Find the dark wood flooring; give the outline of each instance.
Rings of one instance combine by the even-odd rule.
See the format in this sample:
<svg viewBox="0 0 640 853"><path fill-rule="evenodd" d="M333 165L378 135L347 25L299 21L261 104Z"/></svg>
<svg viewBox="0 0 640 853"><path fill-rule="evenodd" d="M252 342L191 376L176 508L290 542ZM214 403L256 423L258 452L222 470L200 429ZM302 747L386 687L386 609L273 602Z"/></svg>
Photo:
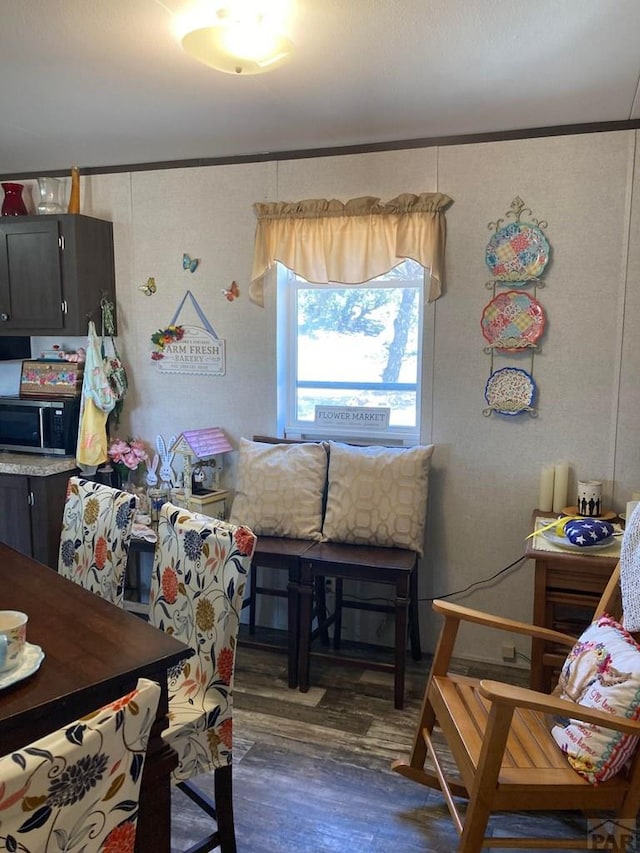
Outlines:
<svg viewBox="0 0 640 853"><path fill-rule="evenodd" d="M441 794L393 774L388 767L393 759L409 751L430 661L408 663L406 702L403 711L393 710L391 674L314 660L312 672L313 686L306 695L287 688L285 656L274 652L257 651L239 645L234 692L234 797L238 853L446 853L456 849L457 837ZM206 817L183 795L174 789L172 807L172 851L184 850L207 831ZM493 835L534 834L541 824L548 833L585 834L579 816L560 822L549 816L514 815L497 819ZM460 662L458 668L470 674L526 682L527 672ZM212 792L212 778L200 777L198 783Z"/></svg>

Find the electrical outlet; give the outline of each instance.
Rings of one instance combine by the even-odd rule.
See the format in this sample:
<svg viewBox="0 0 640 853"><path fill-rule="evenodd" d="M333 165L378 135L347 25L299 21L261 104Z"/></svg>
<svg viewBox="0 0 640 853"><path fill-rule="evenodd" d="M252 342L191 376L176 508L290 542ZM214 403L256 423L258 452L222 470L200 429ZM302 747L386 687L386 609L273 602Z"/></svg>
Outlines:
<svg viewBox="0 0 640 853"><path fill-rule="evenodd" d="M505 661L512 662L516 660L516 652L515 647L513 643L503 643L501 647L501 652L502 660Z"/></svg>

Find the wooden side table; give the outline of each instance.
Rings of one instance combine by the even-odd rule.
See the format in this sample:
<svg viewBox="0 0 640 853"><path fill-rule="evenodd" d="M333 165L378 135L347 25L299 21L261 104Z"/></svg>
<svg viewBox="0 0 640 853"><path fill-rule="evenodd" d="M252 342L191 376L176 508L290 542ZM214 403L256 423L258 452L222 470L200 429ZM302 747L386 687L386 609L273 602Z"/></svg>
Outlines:
<svg viewBox="0 0 640 853"><path fill-rule="evenodd" d="M535 624L573 635L578 636L588 624L609 578L619 559L615 556L601 556L595 551L591 555L570 551L565 552L540 550L537 537L527 540L526 555L535 561L535 574L533 620ZM548 692L555 686L558 672L569 649L554 646L541 640L532 639L530 685L532 689ZM532 517L531 530L535 528L536 518L541 517L554 518L555 513L535 510Z"/></svg>

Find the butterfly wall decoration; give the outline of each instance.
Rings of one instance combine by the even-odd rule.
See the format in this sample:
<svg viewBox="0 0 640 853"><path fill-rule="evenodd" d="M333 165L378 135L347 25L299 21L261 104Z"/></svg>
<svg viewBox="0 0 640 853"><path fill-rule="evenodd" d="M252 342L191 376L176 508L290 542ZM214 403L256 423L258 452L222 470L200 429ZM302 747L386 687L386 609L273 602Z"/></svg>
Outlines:
<svg viewBox="0 0 640 853"><path fill-rule="evenodd" d="M236 281L232 281L231 285L229 289L222 289L221 293L225 296L228 301L231 302L240 295L240 291Z"/></svg>
<svg viewBox="0 0 640 853"><path fill-rule="evenodd" d="M146 284L140 286L137 288L146 295L150 296L156 293L157 289L156 283L154 277L149 277Z"/></svg>
<svg viewBox="0 0 640 853"><path fill-rule="evenodd" d="M183 269L188 271L194 273L197 268L199 263L199 259L195 258L192 259L187 253L183 253Z"/></svg>

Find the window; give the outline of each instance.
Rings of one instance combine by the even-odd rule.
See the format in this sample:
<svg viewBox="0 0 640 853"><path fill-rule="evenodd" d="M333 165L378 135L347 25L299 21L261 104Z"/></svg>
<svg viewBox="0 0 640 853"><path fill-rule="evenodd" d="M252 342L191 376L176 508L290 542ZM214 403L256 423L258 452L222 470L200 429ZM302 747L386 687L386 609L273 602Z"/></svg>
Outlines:
<svg viewBox="0 0 640 853"><path fill-rule="evenodd" d="M419 441L420 423L424 268L415 261L406 260L384 275L360 285L312 284L278 263L278 352L279 426L289 436L355 436L411 443ZM390 412L388 429L322 428L315 423L316 405L323 406L389 407Z"/></svg>

